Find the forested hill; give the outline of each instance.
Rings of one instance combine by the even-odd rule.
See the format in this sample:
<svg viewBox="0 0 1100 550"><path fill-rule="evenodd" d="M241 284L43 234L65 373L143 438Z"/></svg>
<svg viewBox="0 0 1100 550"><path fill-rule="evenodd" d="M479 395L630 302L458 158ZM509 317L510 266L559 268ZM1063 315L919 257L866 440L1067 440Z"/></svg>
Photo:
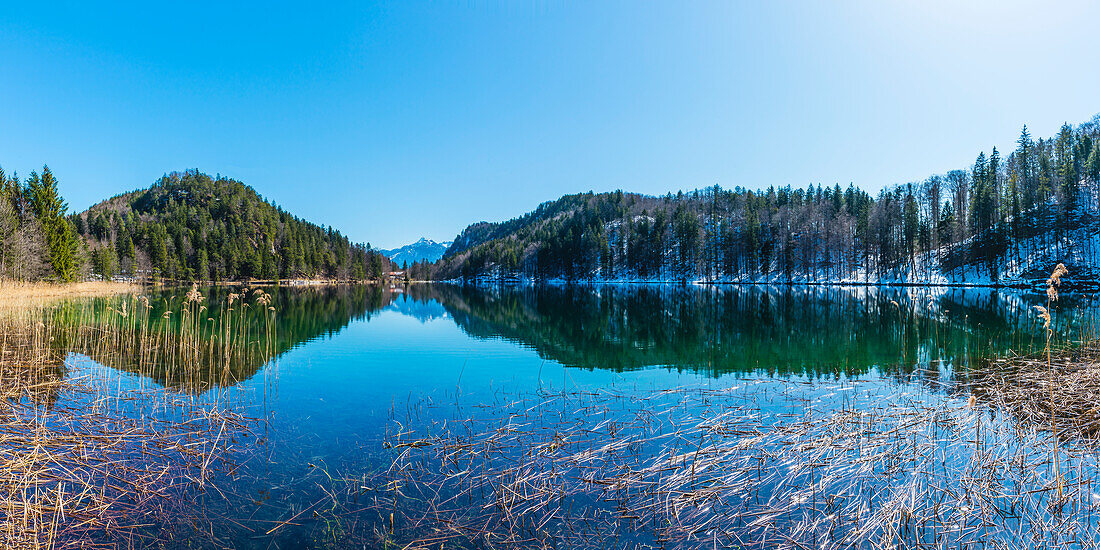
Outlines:
<svg viewBox="0 0 1100 550"><path fill-rule="evenodd" d="M352 243L338 232L300 219L264 199L252 188L236 180L210 176L193 170L164 176L147 189L118 195L70 217L76 232L86 240L92 271L104 276L146 271L168 278L187 280L221 280L293 278L316 278L361 279L378 278L389 268L388 260L368 245Z"/></svg>
<svg viewBox="0 0 1100 550"><path fill-rule="evenodd" d="M619 192L570 195L541 205L536 211L506 222L473 224L460 234L442 259L430 268L432 277L441 279L474 278L497 280L681 280L957 283L1009 282L1045 278L1053 264L1063 260L1077 276L1097 279L1100 223L1100 121L1100 116L1075 128L1065 124L1054 138L1033 140L1025 125L1012 152L980 152L972 166L885 189L874 196L852 185L723 189L719 187L658 197Z"/></svg>

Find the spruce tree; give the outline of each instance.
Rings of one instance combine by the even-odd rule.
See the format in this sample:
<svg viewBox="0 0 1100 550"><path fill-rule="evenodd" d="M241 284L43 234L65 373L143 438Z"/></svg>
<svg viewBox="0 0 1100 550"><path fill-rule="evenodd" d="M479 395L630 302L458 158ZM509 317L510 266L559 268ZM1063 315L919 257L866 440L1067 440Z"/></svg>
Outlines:
<svg viewBox="0 0 1100 550"><path fill-rule="evenodd" d="M27 202L44 229L50 263L56 278L63 282L70 282L76 279L77 272L77 258L80 251L75 229L65 217L67 205L60 195L57 181L48 167L44 166L42 175L32 172L26 188Z"/></svg>

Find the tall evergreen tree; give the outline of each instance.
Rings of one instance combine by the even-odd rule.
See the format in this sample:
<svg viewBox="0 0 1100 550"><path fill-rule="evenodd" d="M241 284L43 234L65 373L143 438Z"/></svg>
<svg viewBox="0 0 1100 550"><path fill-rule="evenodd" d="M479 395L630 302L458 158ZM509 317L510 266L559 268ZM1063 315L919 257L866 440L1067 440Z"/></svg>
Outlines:
<svg viewBox="0 0 1100 550"><path fill-rule="evenodd" d="M79 249L75 229L65 217L67 204L62 198L58 189L58 182L48 167L44 166L42 175L32 172L26 187L27 202L45 231L49 258L55 277L64 282L74 281L77 275L77 260Z"/></svg>

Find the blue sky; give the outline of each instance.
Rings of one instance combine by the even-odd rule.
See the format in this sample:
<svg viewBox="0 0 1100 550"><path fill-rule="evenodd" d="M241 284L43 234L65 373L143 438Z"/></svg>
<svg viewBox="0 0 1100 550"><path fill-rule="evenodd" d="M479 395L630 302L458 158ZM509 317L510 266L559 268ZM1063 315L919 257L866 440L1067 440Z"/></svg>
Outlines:
<svg viewBox="0 0 1100 550"><path fill-rule="evenodd" d="M377 246L392 247L425 237L448 240L472 221L509 219L564 193L621 189L656 194L711 185L757 187L853 182L871 191L970 164L981 149L1010 149L1024 122L1036 137L1052 135L1064 120L1076 125L1100 111L1100 50L1089 36L1100 9L1084 3L876 2L507 3L336 2L239 4L194 2L117 4L0 2L0 164L25 176L45 163L57 174L72 208L82 210L102 198L148 185L165 172L193 168L238 178L296 214Z"/></svg>

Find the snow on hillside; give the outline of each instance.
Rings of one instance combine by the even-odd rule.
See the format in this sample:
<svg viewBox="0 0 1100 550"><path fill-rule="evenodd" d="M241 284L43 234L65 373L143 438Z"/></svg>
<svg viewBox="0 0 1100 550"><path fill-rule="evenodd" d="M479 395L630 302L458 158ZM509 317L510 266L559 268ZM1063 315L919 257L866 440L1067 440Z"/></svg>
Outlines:
<svg viewBox="0 0 1100 550"><path fill-rule="evenodd" d="M605 276L598 270L584 280L572 282L603 284L650 283L781 284L816 284L873 286L909 285L979 287L1006 286L1036 286L1044 284L1054 264L1064 263L1070 271L1069 281L1100 281L1100 227L1092 226L1078 229L1056 238L1049 233L1026 239L1011 247L1008 253L999 260L1000 265L992 273L986 265L970 264L944 272L940 267L945 249L916 255L912 264L894 269L884 276L858 269L849 277L830 276L821 271L809 273L797 270L788 277L781 273L778 264L765 274L684 279L670 269L663 269L657 277L643 278L621 270L614 276ZM523 284L563 284L570 282L563 279L538 280L520 275L506 274L496 265L490 270L466 282L478 284L516 283ZM675 252L670 248L664 255L670 256Z"/></svg>

